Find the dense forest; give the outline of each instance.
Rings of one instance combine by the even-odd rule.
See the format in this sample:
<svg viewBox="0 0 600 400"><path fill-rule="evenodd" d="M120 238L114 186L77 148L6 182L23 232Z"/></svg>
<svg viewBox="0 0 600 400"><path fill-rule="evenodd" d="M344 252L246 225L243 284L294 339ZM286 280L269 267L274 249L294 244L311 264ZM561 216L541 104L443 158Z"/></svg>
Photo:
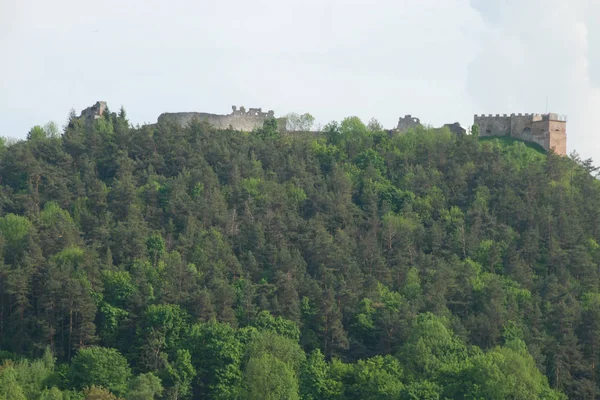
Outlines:
<svg viewBox="0 0 600 400"><path fill-rule="evenodd" d="M600 374L595 373L600 357L600 188L592 161L543 153L520 142L482 141L475 135L455 135L446 129L418 128L402 135L384 131L375 120L366 125L354 116L325 126L320 133L279 133L273 119L254 132L218 131L199 120L184 128L170 122L133 127L122 110L92 121L71 115L63 131L33 127L26 140L0 147L0 399L266 399L594 399L600 396Z"/></svg>

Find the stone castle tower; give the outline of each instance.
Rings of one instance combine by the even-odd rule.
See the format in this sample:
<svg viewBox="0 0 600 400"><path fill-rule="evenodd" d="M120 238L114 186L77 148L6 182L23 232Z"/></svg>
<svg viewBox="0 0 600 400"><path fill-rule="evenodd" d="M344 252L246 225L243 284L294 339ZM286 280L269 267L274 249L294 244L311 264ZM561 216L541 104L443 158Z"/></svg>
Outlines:
<svg viewBox="0 0 600 400"><path fill-rule="evenodd" d="M563 156L567 154L566 149L566 125L567 121L566 116L562 116L555 113L550 113L546 114L521 114L487 115L474 115L474 124L479 125L479 136L508 136L539 144L547 151L553 149L555 153Z"/></svg>

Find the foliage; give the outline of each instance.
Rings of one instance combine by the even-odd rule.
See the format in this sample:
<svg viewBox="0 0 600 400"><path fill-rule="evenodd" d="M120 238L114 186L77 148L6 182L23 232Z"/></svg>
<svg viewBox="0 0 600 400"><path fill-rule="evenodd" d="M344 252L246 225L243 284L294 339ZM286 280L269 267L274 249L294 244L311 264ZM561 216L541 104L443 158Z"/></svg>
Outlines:
<svg viewBox="0 0 600 400"><path fill-rule="evenodd" d="M0 144L0 252L0 398L188 398L237 399L247 397L322 399L392 398L397 399L494 398L597 398L600 379L595 371L600 359L600 189L593 161L542 152L518 141L464 135L421 127L401 135L387 133L376 120L365 125L357 116L328 124L319 132L310 132L310 116L297 116L298 129L283 135L275 118L250 133L215 129L200 120L184 127L168 122L132 127L124 109L89 122L72 114L60 136L56 126L34 127L25 141Z"/></svg>
<svg viewBox="0 0 600 400"><path fill-rule="evenodd" d="M126 397L127 400L151 400L159 398L163 392L163 387L159 378L151 373L147 373L145 374L141 374L132 379L129 383L128 393Z"/></svg>
<svg viewBox="0 0 600 400"><path fill-rule="evenodd" d="M119 353L113 349L94 346L89 348L82 349L76 354L71 363L70 370L70 381L75 388L82 389L87 387L98 386L104 387L117 395L124 394L127 389L127 383L130 377L131 372L126 359Z"/></svg>
<svg viewBox="0 0 600 400"><path fill-rule="evenodd" d="M286 120L286 130L292 132L307 132L311 130L313 124L315 119L311 114L307 113L301 115L296 113L289 113L284 117Z"/></svg>
<svg viewBox="0 0 600 400"><path fill-rule="evenodd" d="M295 400L299 399L298 392L298 383L290 367L277 358L267 354L263 354L259 357L254 357L249 360L244 375L244 385L243 398L250 400L268 399L269 400L285 400L283 399Z"/></svg>

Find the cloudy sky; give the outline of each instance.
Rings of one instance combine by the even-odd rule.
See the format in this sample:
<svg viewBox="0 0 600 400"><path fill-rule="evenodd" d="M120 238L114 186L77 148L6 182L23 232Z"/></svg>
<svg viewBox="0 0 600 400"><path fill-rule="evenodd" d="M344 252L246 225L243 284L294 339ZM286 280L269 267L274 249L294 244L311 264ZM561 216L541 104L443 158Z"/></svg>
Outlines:
<svg viewBox="0 0 600 400"><path fill-rule="evenodd" d="M387 127L395 127L398 117L409 113L434 126L456 121L469 127L474 113L546 112L546 103L549 111L568 115L568 152L573 150L600 163L600 145L594 134L600 123L600 1L596 0L218 0L53 0L0 0L0 136L24 137L31 126L52 120L63 123L72 107L78 112L98 100L106 100L113 109L124 106L132 123L154 122L159 114L166 111L200 111L226 114L234 104L275 110L280 115L291 111L312 113L322 123L356 114L366 121L374 116Z"/></svg>

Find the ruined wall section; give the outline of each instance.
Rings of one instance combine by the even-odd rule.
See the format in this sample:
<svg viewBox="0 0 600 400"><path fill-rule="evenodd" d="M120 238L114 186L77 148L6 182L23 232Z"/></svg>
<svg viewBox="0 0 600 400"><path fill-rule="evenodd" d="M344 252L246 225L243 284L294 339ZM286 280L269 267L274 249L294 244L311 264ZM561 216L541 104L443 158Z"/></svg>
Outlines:
<svg viewBox="0 0 600 400"><path fill-rule="evenodd" d="M221 115L208 113L194 112L162 113L158 118L158 123L168 120L174 121L182 126L187 126L192 120L196 119L200 121L206 121L212 126L218 129L227 129L231 127L235 130L250 132L255 129L262 127L265 120L274 117L274 111L262 112L262 108L250 108L247 112L244 107L237 108L236 106L232 106L232 113L227 115ZM285 128L285 120L278 119L278 125L280 129Z"/></svg>
<svg viewBox="0 0 600 400"><path fill-rule="evenodd" d="M107 103L104 101L97 101L94 105L82 110L79 118L83 118L87 121L92 121L102 117L107 108Z"/></svg>
<svg viewBox="0 0 600 400"><path fill-rule="evenodd" d="M396 128L399 133L404 133L408 131L409 129L414 128L421 125L419 118L413 117L410 115L405 115L405 117L400 117L398 123L397 128Z"/></svg>

